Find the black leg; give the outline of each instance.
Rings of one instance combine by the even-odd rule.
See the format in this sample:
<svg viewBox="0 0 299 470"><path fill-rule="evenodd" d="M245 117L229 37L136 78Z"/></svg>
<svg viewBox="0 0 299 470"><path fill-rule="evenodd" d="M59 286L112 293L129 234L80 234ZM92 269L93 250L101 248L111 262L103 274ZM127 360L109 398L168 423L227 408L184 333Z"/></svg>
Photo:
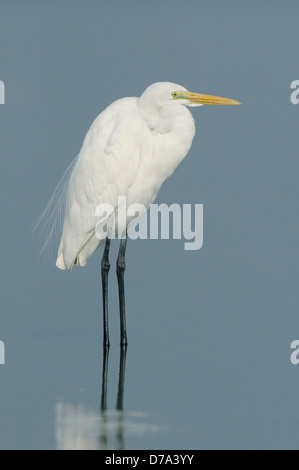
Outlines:
<svg viewBox="0 0 299 470"><path fill-rule="evenodd" d="M120 340L121 345L127 345L126 323L125 310L125 299L124 282L125 260L125 255L127 239L126 237L121 239L119 251L117 261L117 273L119 293L120 317L121 341Z"/></svg>
<svg viewBox="0 0 299 470"><path fill-rule="evenodd" d="M108 426L107 407L107 384L108 370L109 350L109 346L103 346L103 358L102 381L101 405L101 429L99 438L100 438L101 449L108 449L108 434L107 430Z"/></svg>
<svg viewBox="0 0 299 470"><path fill-rule="evenodd" d="M126 353L127 349L127 345L121 345L120 348L119 376L118 389L116 408L117 411L118 423L116 435L117 441L117 449L125 449L124 440L124 432L125 422L123 410L124 389L125 375Z"/></svg>
<svg viewBox="0 0 299 470"><path fill-rule="evenodd" d="M108 369L109 351L109 347L104 347L103 350L103 359L102 380L102 384L101 405L101 411L106 411L107 409L107 385Z"/></svg>
<svg viewBox="0 0 299 470"><path fill-rule="evenodd" d="M102 286L103 306L103 323L104 341L103 343L104 347L109 347L109 339L108 316L108 275L110 268L109 258L110 240L108 237L106 241L103 255L101 263Z"/></svg>
<svg viewBox="0 0 299 470"><path fill-rule="evenodd" d="M120 348L120 353L119 370L119 374L118 391L116 409L119 411L123 411L123 402L124 390L125 372L126 358L127 346L125 345L121 345Z"/></svg>

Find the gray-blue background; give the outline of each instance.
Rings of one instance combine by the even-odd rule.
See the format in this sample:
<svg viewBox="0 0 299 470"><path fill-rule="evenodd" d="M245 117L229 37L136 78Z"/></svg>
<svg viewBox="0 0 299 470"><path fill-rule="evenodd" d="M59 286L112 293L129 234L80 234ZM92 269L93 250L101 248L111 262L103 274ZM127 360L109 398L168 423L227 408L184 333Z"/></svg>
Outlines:
<svg viewBox="0 0 299 470"><path fill-rule="evenodd" d="M296 1L124 1L0 1L0 78L6 84L6 104L0 106L1 200L1 301L0 338L6 345L6 366L0 366L0 449L41 449L96 447L162 449L299 448L299 368L290 363L290 341L299 338L298 283L298 131L299 107L290 103L290 81L298 79L299 5ZM66 273L55 268L55 249L49 258L39 258L40 234L31 235L34 222L43 210L58 180L79 150L85 134L94 117L111 102L123 96L138 96L152 81L177 81L191 91L219 95L243 101L240 107L205 107L192 110L198 128L190 154L161 190L157 202L204 203L204 247L196 252L183 250L183 241L128 241L126 285L129 342L122 423L113 412L117 395L119 332L116 275L110 275L110 313L111 345L108 380L108 411L105 420L99 412L101 392L102 334L100 278L100 252L95 253L86 267ZM114 264L117 247L115 243L110 257ZM122 439L116 437L121 425Z"/></svg>

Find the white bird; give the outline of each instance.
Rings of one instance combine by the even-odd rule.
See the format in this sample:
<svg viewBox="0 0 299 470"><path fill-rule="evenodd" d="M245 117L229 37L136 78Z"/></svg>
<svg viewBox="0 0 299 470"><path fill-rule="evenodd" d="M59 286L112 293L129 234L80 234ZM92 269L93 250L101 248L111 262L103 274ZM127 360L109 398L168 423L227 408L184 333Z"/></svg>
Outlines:
<svg viewBox="0 0 299 470"><path fill-rule="evenodd" d="M100 244L106 241L101 267L102 271L103 304L104 314L104 345L109 347L108 322L108 273L110 266L108 257L110 244L109 231L114 223L115 233L121 240L117 264L117 273L119 285L121 329L121 344L127 344L125 317L124 288L125 255L126 243L126 230L133 217L127 217L120 226L117 220L119 196L125 196L127 207L134 203L141 204L147 209L155 199L162 185L173 173L188 153L195 135L195 126L193 118L186 106L217 105L238 105L239 101L213 96L189 92L182 86L167 82L159 82L149 86L140 97L129 97L117 100L109 106L95 119L87 133L68 182L63 227L56 264L62 270L71 270L74 265L84 266L88 259ZM108 203L113 209L113 213L99 220L96 215L97 206ZM98 232L107 235L99 238Z"/></svg>

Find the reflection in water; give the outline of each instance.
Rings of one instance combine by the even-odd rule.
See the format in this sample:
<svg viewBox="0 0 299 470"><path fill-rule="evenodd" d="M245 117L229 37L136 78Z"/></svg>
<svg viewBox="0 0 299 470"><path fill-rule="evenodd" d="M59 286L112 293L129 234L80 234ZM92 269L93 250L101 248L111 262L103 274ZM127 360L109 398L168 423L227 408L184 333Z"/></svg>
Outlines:
<svg viewBox="0 0 299 470"><path fill-rule="evenodd" d="M115 429L116 437L116 448L120 450L124 449L124 423L123 402L124 388L125 374L126 356L127 346L123 344L120 348L119 377L116 410L116 421L113 427ZM111 422L111 418L107 412L107 383L109 351L109 347L104 347L103 361L102 384L101 407L101 412L102 422L100 438L100 449L107 449L108 443L107 438L108 432L107 434L108 427Z"/></svg>
<svg viewBox="0 0 299 470"><path fill-rule="evenodd" d="M102 386L100 411L96 411L89 408L82 404L72 405L61 400L57 402L55 409L55 426L56 448L59 450L101 450L109 449L120 450L125 448L125 437L140 437L146 434L160 432L161 427L149 423L149 416L147 413L135 411L123 411L123 404L125 376L126 354L126 346L122 346L120 351L119 374L117 400L115 410L107 410L107 385L109 354L109 349L105 347L103 357Z"/></svg>

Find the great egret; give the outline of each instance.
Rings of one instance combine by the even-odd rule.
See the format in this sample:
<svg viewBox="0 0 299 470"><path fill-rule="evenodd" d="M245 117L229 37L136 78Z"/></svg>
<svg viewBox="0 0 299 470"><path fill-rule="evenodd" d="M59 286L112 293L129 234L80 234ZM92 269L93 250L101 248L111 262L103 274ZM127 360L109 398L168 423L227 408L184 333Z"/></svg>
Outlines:
<svg viewBox="0 0 299 470"><path fill-rule="evenodd" d="M147 209L155 199L161 186L172 174L187 154L191 146L195 131L194 119L186 106L217 105L239 105L239 101L213 96L189 92L182 86L167 82L159 82L149 86L140 97L129 97L117 100L105 109L93 122L85 138L69 179L66 196L63 229L56 264L62 270L71 270L74 265L84 266L89 258L99 245L105 241L105 245L101 265L103 301L104 345L109 347L108 316L108 273L110 268L109 257L110 238L108 230L114 220L115 232L121 240L117 262L117 272L119 291L121 335L121 345L127 345L124 286L125 256L128 224L132 221L132 217L127 217L120 227L117 219L118 207L118 196L125 196L127 205L142 204ZM101 204L108 204L113 207L113 213L100 222L100 229L107 232L107 237L99 239L95 229L99 227L96 216L96 208Z"/></svg>

